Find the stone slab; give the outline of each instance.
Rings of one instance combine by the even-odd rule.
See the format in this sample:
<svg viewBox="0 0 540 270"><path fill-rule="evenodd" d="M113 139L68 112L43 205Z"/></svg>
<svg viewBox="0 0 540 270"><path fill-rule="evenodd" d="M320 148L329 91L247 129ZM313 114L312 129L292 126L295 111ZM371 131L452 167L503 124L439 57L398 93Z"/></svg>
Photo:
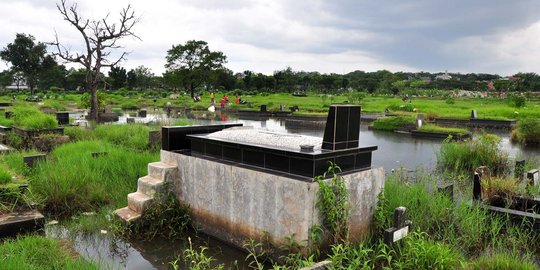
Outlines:
<svg viewBox="0 0 540 270"><path fill-rule="evenodd" d="M22 233L28 233L44 229L45 220L44 216L36 210L32 210L32 211L13 213L2 215L0 217L0 237L13 236Z"/></svg>

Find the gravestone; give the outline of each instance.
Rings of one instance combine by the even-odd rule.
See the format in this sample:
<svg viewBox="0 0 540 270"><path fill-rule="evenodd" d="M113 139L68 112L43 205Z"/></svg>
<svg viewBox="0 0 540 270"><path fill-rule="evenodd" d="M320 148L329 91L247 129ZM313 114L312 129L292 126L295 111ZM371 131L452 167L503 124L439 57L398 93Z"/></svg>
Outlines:
<svg viewBox="0 0 540 270"><path fill-rule="evenodd" d="M286 107L286 105L282 105L284 104L280 105L280 111L284 111Z"/></svg>
<svg viewBox="0 0 540 270"><path fill-rule="evenodd" d="M388 246L392 245L402 239L408 234L410 226L413 223L409 220L406 220L405 211L406 213L406 207L397 207L394 212L393 227L385 230L384 235L384 241Z"/></svg>
<svg viewBox="0 0 540 270"><path fill-rule="evenodd" d="M290 112L295 112L299 110L298 106L292 106L288 108L292 111Z"/></svg>
<svg viewBox="0 0 540 270"><path fill-rule="evenodd" d="M56 114L56 118L58 122L59 125L65 125L69 124L69 112L57 112Z"/></svg>
<svg viewBox="0 0 540 270"><path fill-rule="evenodd" d="M12 115L12 112L10 111L6 111L5 113L5 117L6 119L10 119Z"/></svg>
<svg viewBox="0 0 540 270"><path fill-rule="evenodd" d="M471 117L472 119L476 119L477 117L477 111L476 110L472 110L471 113Z"/></svg>
<svg viewBox="0 0 540 270"><path fill-rule="evenodd" d="M481 182L480 174L477 172L474 173L473 184L473 199L474 201L481 200Z"/></svg>
<svg viewBox="0 0 540 270"><path fill-rule="evenodd" d="M135 123L135 118L128 117L126 120L128 124L131 123Z"/></svg>
<svg viewBox="0 0 540 270"><path fill-rule="evenodd" d="M261 105L260 108L260 112L267 112L267 105Z"/></svg>
<svg viewBox="0 0 540 270"><path fill-rule="evenodd" d="M417 113L416 126L418 128L422 127L424 121L424 117L425 117L423 113L419 113L418 115Z"/></svg>
<svg viewBox="0 0 540 270"><path fill-rule="evenodd" d="M527 173L527 181L528 185L537 186L535 185L539 184L540 179L539 181L540 174L538 169L532 169L534 170L529 170Z"/></svg>
<svg viewBox="0 0 540 270"><path fill-rule="evenodd" d="M25 165L29 167L34 167L34 165L38 162L43 161L46 159L46 155L44 154L35 154L37 155L24 156L23 159Z"/></svg>
<svg viewBox="0 0 540 270"><path fill-rule="evenodd" d="M357 105L331 105L328 113L327 120L324 132L322 148L328 150L337 150L353 148L357 148L359 144L360 120L361 106Z"/></svg>
<svg viewBox="0 0 540 270"><path fill-rule="evenodd" d="M523 178L524 172L524 168L526 160L516 160L515 164L514 177L520 180L520 182Z"/></svg>
<svg viewBox="0 0 540 270"><path fill-rule="evenodd" d="M145 110L140 110L138 113L138 117L142 118L146 118L147 116L147 111Z"/></svg>

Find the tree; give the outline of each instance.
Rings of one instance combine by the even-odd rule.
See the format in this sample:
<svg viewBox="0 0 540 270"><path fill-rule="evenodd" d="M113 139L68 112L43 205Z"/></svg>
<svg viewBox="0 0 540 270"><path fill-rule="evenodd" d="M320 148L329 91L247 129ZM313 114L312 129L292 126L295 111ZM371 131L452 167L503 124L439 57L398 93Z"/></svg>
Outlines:
<svg viewBox="0 0 540 270"><path fill-rule="evenodd" d="M115 90L121 88L125 86L127 81L127 74L126 70L122 67L118 67L112 66L108 74L110 79L112 80L111 85L111 89Z"/></svg>
<svg viewBox="0 0 540 270"><path fill-rule="evenodd" d="M180 76L185 88L189 91L192 97L194 97L194 89L206 83L210 83L209 78L212 72L216 70L221 69L226 62L226 57L221 51L210 51L207 42L203 41L190 40L183 45L175 45L169 50L167 52L166 60L167 62L165 66L168 72L175 72Z"/></svg>
<svg viewBox="0 0 540 270"><path fill-rule="evenodd" d="M52 87L57 87L61 88L64 87L65 82L67 74L67 71L64 65L60 65L56 62L52 56L48 55L45 58L42 64L42 70L39 75L38 86L41 89L49 89Z"/></svg>
<svg viewBox="0 0 540 270"><path fill-rule="evenodd" d="M150 68L145 67L141 65L137 67L133 70L136 78L135 86L140 89L148 89L152 85L152 81L154 76Z"/></svg>
<svg viewBox="0 0 540 270"><path fill-rule="evenodd" d="M31 91L32 96L33 95L33 91L38 82L39 74L44 70L42 64L45 59L46 47L45 43L38 42L36 45L34 36L18 33L13 43L8 44L7 47L0 51L0 56L2 60L10 62L14 71L20 72L24 75L27 84Z"/></svg>
<svg viewBox="0 0 540 270"><path fill-rule="evenodd" d="M61 0L61 2L57 4L57 8L65 20L75 27L82 37L85 51L73 53L60 43L57 34L55 40L52 44L56 46L57 50L55 54L67 62L78 63L82 65L86 71L85 80L86 91L90 93L91 100L89 117L94 120L98 120L98 114L99 106L97 93L97 89L99 85L104 79L101 73L101 68L115 66L120 62L125 59L127 52L122 52L120 56L111 62L111 51L122 48L118 43L122 38L131 37L138 38L132 30L139 21L130 5L129 5L120 12L120 18L118 23L111 23L107 15L105 18L97 20L83 19L80 14L76 2L67 8L65 0Z"/></svg>

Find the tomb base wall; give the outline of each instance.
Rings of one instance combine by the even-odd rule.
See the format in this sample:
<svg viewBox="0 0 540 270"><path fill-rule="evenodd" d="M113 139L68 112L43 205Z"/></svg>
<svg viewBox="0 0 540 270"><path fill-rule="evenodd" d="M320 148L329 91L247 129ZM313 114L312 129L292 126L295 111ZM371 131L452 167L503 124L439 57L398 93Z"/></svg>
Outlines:
<svg viewBox="0 0 540 270"><path fill-rule="evenodd" d="M162 150L161 161L178 167L179 173L172 183L177 199L181 202L189 205L192 211L194 224L204 232L241 248L246 240L251 239L268 241L275 246L280 246L288 243L287 237L293 237L296 242L304 246L309 243L309 229L321 222L320 214L316 206L318 189L318 183L291 178L287 176L215 161L203 158ZM357 240L367 235L371 226L373 214L377 203L377 197L384 185L384 168L373 168L366 170L343 175L349 191L349 202L351 206L350 225L350 236L352 240Z"/></svg>

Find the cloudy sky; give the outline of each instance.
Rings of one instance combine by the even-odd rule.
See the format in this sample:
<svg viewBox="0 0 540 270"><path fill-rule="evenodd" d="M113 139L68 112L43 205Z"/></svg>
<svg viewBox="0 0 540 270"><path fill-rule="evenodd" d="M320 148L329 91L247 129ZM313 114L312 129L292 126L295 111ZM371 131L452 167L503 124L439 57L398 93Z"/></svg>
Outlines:
<svg viewBox="0 0 540 270"><path fill-rule="evenodd" d="M268 74L289 66L295 70L316 71L324 73L345 73L355 70L374 71L384 69L395 71L408 71L497 73L504 76L522 72L540 72L540 0L454 0L450 1L426 0L222 0L78 0L78 7L84 18L99 19L109 14L109 18L116 20L121 9L130 3L140 18L140 23L133 29L142 40L127 38L121 42L130 54L122 65L128 69L141 65L151 68L154 73L161 74L164 70L166 52L174 44L182 44L191 39L208 41L211 50L223 51L228 59L227 67L236 72L251 70ZM39 41L52 41L56 30L62 42L74 49L80 48L82 41L77 31L64 21L56 8L54 0L0 0L0 48L4 47L14 39L16 33L32 34ZM6 69L6 64L1 62L0 69Z"/></svg>

